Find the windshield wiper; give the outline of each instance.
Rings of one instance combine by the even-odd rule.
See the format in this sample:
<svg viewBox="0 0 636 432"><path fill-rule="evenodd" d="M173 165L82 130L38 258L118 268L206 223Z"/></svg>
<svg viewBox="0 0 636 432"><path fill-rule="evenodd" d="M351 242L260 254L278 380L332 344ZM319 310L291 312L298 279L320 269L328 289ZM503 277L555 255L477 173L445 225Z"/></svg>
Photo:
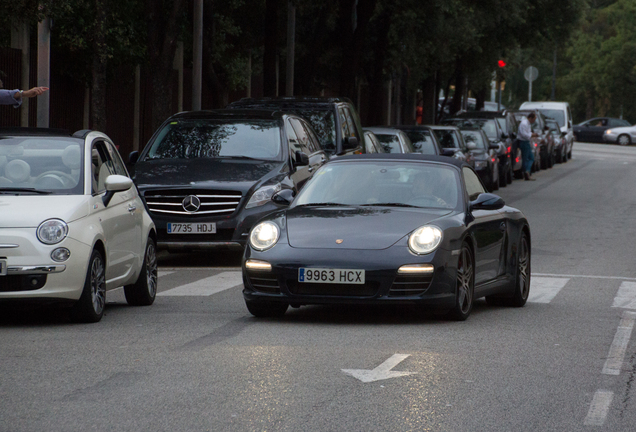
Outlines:
<svg viewBox="0 0 636 432"><path fill-rule="evenodd" d="M330 202L324 202L320 203L311 203L297 205L300 207L309 206L352 206L349 204L340 203Z"/></svg>
<svg viewBox="0 0 636 432"><path fill-rule="evenodd" d="M3 193L7 193L22 192L40 194L49 194L53 193L50 191L46 191L40 190L33 188L14 188L8 187L10 188L1 188L0 190L0 194Z"/></svg>
<svg viewBox="0 0 636 432"><path fill-rule="evenodd" d="M383 206L402 207L419 207L413 205L402 203L388 202L386 203L379 203L363 204L360 206Z"/></svg>

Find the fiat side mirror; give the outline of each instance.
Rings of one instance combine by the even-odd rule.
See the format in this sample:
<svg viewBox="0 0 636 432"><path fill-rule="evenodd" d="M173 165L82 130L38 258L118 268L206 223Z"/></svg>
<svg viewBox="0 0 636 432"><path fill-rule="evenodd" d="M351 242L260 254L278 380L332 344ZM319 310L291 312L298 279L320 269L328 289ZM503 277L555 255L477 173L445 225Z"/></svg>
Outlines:
<svg viewBox="0 0 636 432"><path fill-rule="evenodd" d="M109 203L115 193L125 191L130 189L133 185L133 180L125 176L119 175L109 175L105 180L105 185L106 193L103 198L103 202L104 206L108 206Z"/></svg>

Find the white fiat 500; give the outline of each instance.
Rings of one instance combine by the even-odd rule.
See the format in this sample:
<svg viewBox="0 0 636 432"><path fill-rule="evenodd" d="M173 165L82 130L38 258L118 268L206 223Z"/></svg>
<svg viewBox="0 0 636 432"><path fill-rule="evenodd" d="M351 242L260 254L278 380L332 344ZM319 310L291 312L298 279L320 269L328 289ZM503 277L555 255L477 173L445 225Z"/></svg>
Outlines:
<svg viewBox="0 0 636 432"><path fill-rule="evenodd" d="M156 235L155 228L112 141L103 132L79 131L70 136L47 130L22 129L0 130L0 303L20 299L56 302L63 301L72 303L71 315L74 320L82 322L98 322L104 313L106 291L123 286L127 302L131 305L149 305L154 302L157 286Z"/></svg>

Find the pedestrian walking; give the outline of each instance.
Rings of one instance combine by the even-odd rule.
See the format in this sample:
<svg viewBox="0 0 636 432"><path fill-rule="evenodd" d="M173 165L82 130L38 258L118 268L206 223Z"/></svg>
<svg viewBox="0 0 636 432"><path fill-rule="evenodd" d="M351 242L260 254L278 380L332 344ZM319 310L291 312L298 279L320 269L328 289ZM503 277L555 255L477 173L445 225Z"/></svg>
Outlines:
<svg viewBox="0 0 636 432"><path fill-rule="evenodd" d="M519 126L518 131L519 146L522 153L522 170L525 181L532 181L536 180L535 178L530 176L532 167L535 159L531 141L531 139L538 136L538 134L532 132L532 125L536 120L536 115L534 112L530 112L522 121Z"/></svg>
<svg viewBox="0 0 636 432"><path fill-rule="evenodd" d="M3 89L3 84L0 79L0 105L11 105L15 108L18 108L22 103L24 98L28 98L35 97L42 94L49 89L46 87L35 87L28 90L18 90L20 89L9 90Z"/></svg>

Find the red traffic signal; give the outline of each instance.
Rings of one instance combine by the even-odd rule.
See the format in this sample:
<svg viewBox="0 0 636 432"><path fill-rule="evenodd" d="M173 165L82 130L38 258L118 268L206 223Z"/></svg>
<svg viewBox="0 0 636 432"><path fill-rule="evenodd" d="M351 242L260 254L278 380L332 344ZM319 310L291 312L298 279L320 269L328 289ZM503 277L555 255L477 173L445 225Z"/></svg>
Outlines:
<svg viewBox="0 0 636 432"><path fill-rule="evenodd" d="M506 65L505 61L504 60L500 60L498 61L498 65L500 68L504 68Z"/></svg>

